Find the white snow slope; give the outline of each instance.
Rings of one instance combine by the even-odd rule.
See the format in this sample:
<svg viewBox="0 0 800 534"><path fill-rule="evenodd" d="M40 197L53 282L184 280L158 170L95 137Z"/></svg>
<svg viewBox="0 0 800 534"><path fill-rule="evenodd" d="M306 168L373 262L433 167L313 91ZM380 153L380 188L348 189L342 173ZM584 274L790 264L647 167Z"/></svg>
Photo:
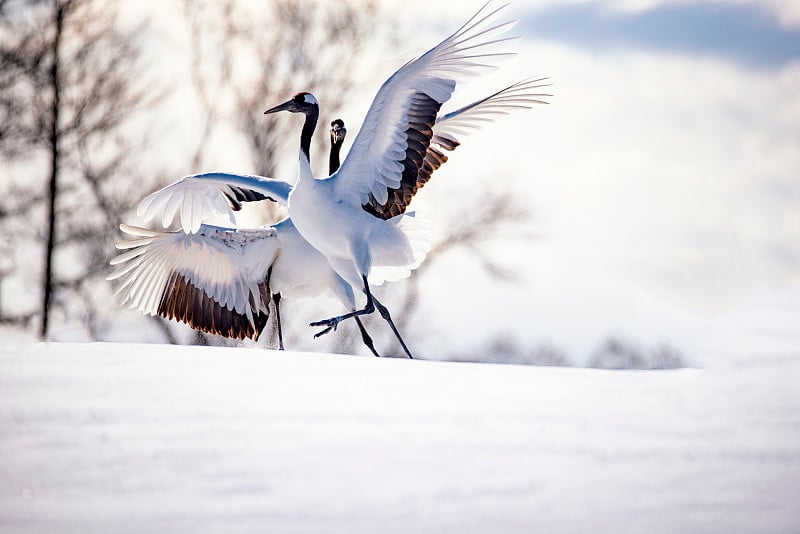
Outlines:
<svg viewBox="0 0 800 534"><path fill-rule="evenodd" d="M0 531L10 533L268 532L273 533L697 533L800 533L800 358L784 358L766 365L705 370L630 372L443 363L257 350L109 344L30 344L0 349Z"/></svg>

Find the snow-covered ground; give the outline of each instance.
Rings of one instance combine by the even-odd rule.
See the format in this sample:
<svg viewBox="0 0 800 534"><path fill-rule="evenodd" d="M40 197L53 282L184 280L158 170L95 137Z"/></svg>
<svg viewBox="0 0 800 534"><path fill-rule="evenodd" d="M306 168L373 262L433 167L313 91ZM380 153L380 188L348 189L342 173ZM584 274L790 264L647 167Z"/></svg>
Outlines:
<svg viewBox="0 0 800 534"><path fill-rule="evenodd" d="M135 532L560 533L565 532L728 533L800 533L800 357L773 359L767 364L646 372L462 364L239 349L117 344L37 344L8 342L0 352L0 531L9 533L48 532L113 533Z"/></svg>

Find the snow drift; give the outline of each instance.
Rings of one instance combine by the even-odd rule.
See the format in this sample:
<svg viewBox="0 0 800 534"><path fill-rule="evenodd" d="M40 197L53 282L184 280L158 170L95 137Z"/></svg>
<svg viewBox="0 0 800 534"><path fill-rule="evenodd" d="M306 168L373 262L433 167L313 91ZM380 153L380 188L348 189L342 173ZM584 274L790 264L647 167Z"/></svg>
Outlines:
<svg viewBox="0 0 800 534"><path fill-rule="evenodd" d="M10 344L0 351L0 532L380 532L384 533L577 532L797 532L800 527L800 394L797 387L800 359L783 359L770 365L735 369L630 372L445 363L241 349L111 344Z"/></svg>

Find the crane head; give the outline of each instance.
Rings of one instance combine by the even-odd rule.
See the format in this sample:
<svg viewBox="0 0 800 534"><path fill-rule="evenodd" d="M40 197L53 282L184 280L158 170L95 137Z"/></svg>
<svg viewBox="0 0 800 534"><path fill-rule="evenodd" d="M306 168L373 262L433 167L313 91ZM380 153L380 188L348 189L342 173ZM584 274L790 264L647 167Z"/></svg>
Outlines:
<svg viewBox="0 0 800 534"><path fill-rule="evenodd" d="M335 119L331 124L330 135L332 144L340 144L344 141L347 131L342 120L343 119Z"/></svg>
<svg viewBox="0 0 800 534"><path fill-rule="evenodd" d="M297 94L289 100L279 105L265 111L264 114L269 114L281 111L289 111L293 113L308 113L315 109L318 111L318 103L313 94L306 92L302 92Z"/></svg>

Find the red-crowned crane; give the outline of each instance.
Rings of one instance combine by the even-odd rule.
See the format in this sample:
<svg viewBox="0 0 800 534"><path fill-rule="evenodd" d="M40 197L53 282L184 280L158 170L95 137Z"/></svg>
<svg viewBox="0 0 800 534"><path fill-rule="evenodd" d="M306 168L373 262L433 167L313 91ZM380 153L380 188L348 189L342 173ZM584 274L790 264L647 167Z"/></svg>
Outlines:
<svg viewBox="0 0 800 534"><path fill-rule="evenodd" d="M211 216L232 215L245 201L268 198L285 205L291 186L283 182L256 176L215 173L188 176L148 196L140 203L139 213L146 221L157 217L166 229L176 217L182 222L183 232L160 232L122 224L121 229L135 238L118 243L118 249L129 250L111 261L117 270L108 278L120 280L117 292L123 295L123 303L144 313L177 319L199 330L235 338L258 338L267 320L270 292L275 303L279 342L283 349L278 295L290 298L314 297L330 290L351 310L355 309L352 288L333 271L325 258L299 234L289 218L274 226L248 230L215 227L201 224ZM458 138L485 123L516 109L528 109L548 94L539 93L543 79L533 79L520 82L438 118L433 128L433 138L426 154L426 177L448 159L443 151L453 151L460 143ZM334 172L338 166L338 151L344 138L344 124L338 120L332 123L331 134L332 148L331 165ZM362 338L373 354L377 354L366 331L361 329Z"/></svg>
<svg viewBox="0 0 800 534"><path fill-rule="evenodd" d="M323 180L315 178L310 167L310 145L319 115L319 105L312 93L300 92L289 100L267 110L266 114L284 111L303 114L305 119L301 133L298 179L289 196L289 214L300 234L325 256L332 267L353 289L363 291L367 302L363 308L310 324L324 327L317 336L333 331L342 320L372 313L377 309L392 330L407 356L413 357L392 319L388 309L371 294L370 285L383 279L406 276L422 262L428 250L419 219L406 209L416 192L430 177L431 143L434 138L434 125L442 104L449 100L460 78L478 72L490 62L511 54L495 52L495 46L510 39L498 37L515 25L517 21L493 22L506 5L495 9L487 3L457 31L423 55L401 67L379 89L349 153L337 172Z"/></svg>
<svg viewBox="0 0 800 534"><path fill-rule="evenodd" d="M281 181L257 176L222 173L207 173L186 177L146 197L139 205L138 212L148 220L160 215L164 228L170 226L176 215L180 215L183 232L160 232L125 224L119 228L134 238L116 243L118 249L132 249L114 258L110 264L120 266L108 279L120 280L117 292L123 294L122 303L146 313L184 322L197 330L236 339L250 338L257 340L268 320L270 297L273 301L280 350L284 349L279 301L285 295L291 298L314 297L330 289L346 306L355 307L352 289L330 269L325 258L301 237L288 217L271 227L252 229L227 228L203 224L209 218L224 214L235 224L234 212L241 209L241 203L266 199L285 205L291 185ZM330 173L339 168L339 155L346 133L343 121L337 118L331 124ZM373 343L362 323L357 321L364 343L377 356Z"/></svg>

